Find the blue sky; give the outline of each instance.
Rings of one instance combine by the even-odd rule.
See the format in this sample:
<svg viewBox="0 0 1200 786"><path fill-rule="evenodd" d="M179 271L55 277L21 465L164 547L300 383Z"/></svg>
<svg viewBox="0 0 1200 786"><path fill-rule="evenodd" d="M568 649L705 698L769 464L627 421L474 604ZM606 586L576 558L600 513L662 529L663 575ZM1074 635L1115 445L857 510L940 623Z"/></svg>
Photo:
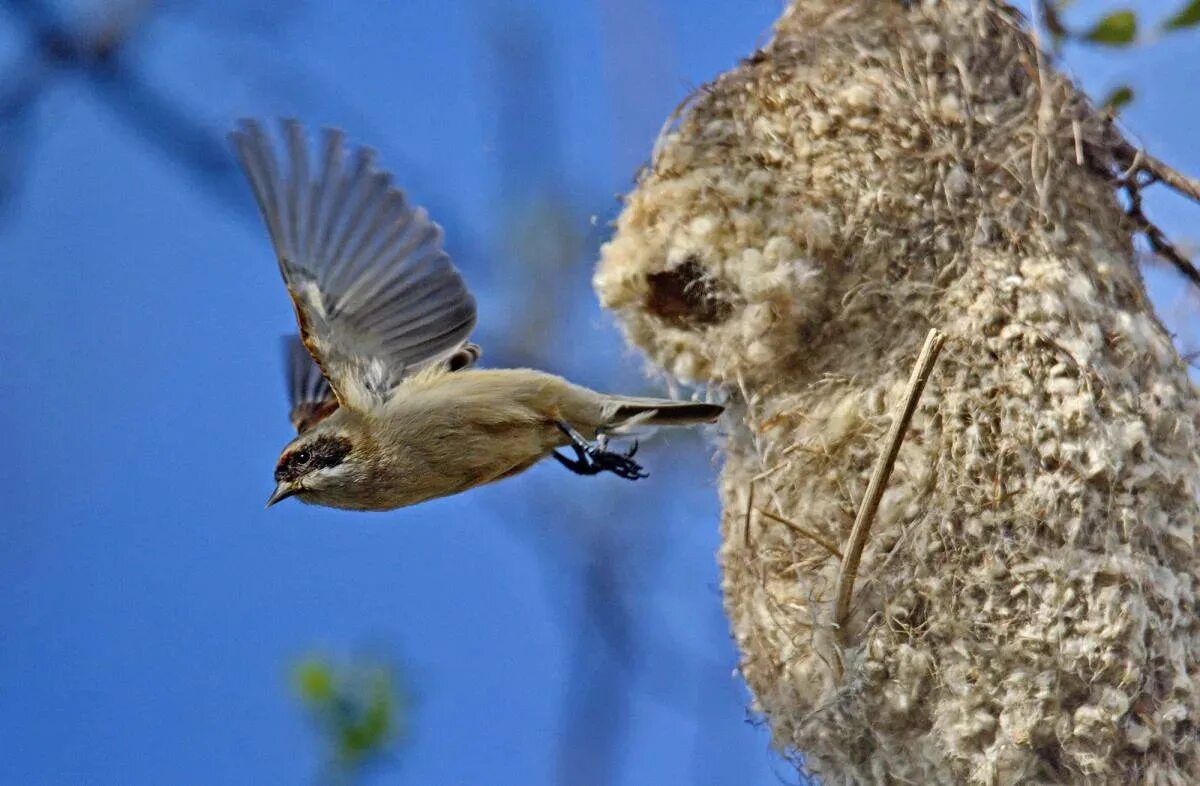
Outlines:
<svg viewBox="0 0 1200 786"><path fill-rule="evenodd" d="M0 220L0 414L8 447L0 487L0 734L5 750L0 780L21 784L303 783L318 770L319 746L287 686L289 664L311 651L384 653L402 665L415 699L411 734L395 765L373 771L369 783L554 784L564 748L589 738L574 709L590 706L616 752L603 766L612 784L770 784L796 781L748 715L720 607L713 452L699 440L677 435L644 449L652 479L634 487L614 478L575 478L552 463L493 487L399 512L368 516L285 504L263 511L277 451L289 438L277 341L293 321L265 236L244 192L212 187L138 131L91 85L68 76L41 99L18 196ZM780 9L778 0L507 2L221 0L204 4L168 3L134 39L127 61L145 80L218 138L239 115L294 114L314 124L333 124L380 149L383 161L448 230L448 244L482 303L480 336L493 362L516 355L609 389L646 390L639 360L628 351L589 290L590 257L667 113L689 92L753 50ZM1097 94L1121 80L1140 88L1128 122L1158 156L1200 173L1200 148L1194 146L1200 61L1192 35L1169 38L1130 53L1068 51L1068 62ZM582 245L564 266L530 271L503 236L532 199L550 200ZM537 332L536 346L504 339L520 308L544 299L545 275L555 282L557 332ZM598 567L612 571L608 600L621 603L626 630L597 631L584 591ZM1166 228L1185 235L1200 209L1156 193L1147 206ZM0 9L0 65L17 61L26 45L14 20ZM501 69L496 51L515 29L518 51L541 52L533 69ZM1179 281L1154 273L1153 290L1177 330L1195 329L1172 317ZM75 19L96 18L91 5L63 3ZM566 760L587 763L583 742ZM1172 4L1145 3L1150 19Z"/></svg>

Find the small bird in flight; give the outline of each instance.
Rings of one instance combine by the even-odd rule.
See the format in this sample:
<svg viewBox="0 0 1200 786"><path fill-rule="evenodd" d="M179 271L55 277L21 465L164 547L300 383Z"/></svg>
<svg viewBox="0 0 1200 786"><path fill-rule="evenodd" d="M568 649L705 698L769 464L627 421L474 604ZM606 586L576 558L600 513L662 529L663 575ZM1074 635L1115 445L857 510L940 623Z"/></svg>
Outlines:
<svg viewBox="0 0 1200 786"><path fill-rule="evenodd" d="M592 475L607 471L632 481L647 476L634 458L636 443L626 453L609 450L608 437L636 427L714 422L724 409L716 404L605 395L533 369L475 369L481 348L467 340L476 323L476 303L442 246L442 232L423 209L410 205L388 172L376 168L374 151L363 146L348 152L342 131L325 130L314 161L304 128L294 120L282 121L282 157L261 123L244 119L230 137L265 221L298 322L299 335L286 339L291 420L299 434L282 450L273 475L277 484L266 505L294 496L307 503L356 510L388 510L459 492L520 473L548 455L576 474Z"/></svg>

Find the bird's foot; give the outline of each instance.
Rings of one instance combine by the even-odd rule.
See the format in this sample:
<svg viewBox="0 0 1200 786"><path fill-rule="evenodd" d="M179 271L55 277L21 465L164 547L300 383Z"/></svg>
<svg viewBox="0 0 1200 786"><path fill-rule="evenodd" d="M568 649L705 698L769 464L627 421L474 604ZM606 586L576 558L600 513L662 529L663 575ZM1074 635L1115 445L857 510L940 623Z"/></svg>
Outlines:
<svg viewBox="0 0 1200 786"><path fill-rule="evenodd" d="M645 478L649 476L633 458L638 448L638 444L635 440L629 450L623 453L608 450L607 436L600 433L595 441L590 441L564 421L556 421L555 425L570 439L576 458L572 459L556 451L551 452L555 459L566 468L579 475L595 475L605 471L611 472L619 477L630 480Z"/></svg>

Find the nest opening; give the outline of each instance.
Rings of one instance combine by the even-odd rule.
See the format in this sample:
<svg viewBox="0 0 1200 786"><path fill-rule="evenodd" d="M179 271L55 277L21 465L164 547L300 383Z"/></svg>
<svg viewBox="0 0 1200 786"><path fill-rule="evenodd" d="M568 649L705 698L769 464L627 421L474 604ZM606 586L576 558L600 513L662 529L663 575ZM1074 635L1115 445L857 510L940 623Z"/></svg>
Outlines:
<svg viewBox="0 0 1200 786"><path fill-rule="evenodd" d="M678 327L709 325L724 321L732 311L732 304L720 294L716 283L707 273L697 257L691 255L681 264L671 269L647 275L648 288L645 305L646 310L668 323Z"/></svg>

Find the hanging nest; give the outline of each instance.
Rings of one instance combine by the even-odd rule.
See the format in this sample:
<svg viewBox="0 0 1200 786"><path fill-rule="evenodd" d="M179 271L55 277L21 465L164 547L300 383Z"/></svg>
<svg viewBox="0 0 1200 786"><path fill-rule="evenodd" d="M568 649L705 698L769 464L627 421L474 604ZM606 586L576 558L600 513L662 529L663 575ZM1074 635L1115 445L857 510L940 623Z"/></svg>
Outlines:
<svg viewBox="0 0 1200 786"><path fill-rule="evenodd" d="M809 1L787 9L769 46L697 93L665 134L625 206L593 280L601 302L616 313L629 341L674 378L725 390L732 402L721 481L723 591L745 678L781 749L794 752L827 783L1200 783L1200 626L1196 613L1200 400L1169 337L1155 317L1133 258L1133 223L1117 199L1111 174L1125 167L1111 125L1069 81L1048 68L1017 13L997 2ZM922 342L931 326L947 337L875 512L848 613L838 620L833 609L847 539Z"/></svg>

